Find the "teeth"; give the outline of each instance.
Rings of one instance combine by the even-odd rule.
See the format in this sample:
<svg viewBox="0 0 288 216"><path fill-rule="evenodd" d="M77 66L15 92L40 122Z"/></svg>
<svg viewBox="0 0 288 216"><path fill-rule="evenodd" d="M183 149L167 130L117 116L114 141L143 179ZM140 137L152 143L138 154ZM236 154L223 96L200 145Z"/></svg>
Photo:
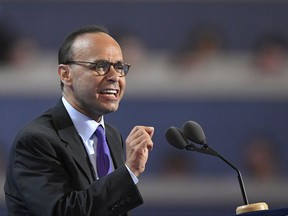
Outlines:
<svg viewBox="0 0 288 216"><path fill-rule="evenodd" d="M118 92L118 90L108 89L101 91L101 93L110 94L117 94Z"/></svg>

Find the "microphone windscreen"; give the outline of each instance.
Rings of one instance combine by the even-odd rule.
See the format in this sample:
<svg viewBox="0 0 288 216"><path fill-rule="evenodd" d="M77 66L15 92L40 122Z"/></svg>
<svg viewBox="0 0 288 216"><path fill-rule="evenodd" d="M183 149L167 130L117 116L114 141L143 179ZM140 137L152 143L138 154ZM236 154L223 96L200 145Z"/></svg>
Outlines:
<svg viewBox="0 0 288 216"><path fill-rule="evenodd" d="M188 142L187 141L180 129L177 128L173 126L167 129L165 135L167 141L173 146L179 149L184 149L187 145Z"/></svg>
<svg viewBox="0 0 288 216"><path fill-rule="evenodd" d="M201 126L197 123L193 121L187 121L183 126L182 128L184 136L191 141L197 144L202 144L202 145L206 144L206 138L203 130Z"/></svg>

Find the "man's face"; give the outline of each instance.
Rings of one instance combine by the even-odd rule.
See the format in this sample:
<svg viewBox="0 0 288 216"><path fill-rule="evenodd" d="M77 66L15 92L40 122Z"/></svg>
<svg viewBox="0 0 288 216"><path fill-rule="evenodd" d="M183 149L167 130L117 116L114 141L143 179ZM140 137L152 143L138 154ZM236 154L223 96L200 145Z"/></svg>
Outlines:
<svg viewBox="0 0 288 216"><path fill-rule="evenodd" d="M97 120L101 115L116 111L118 109L119 103L124 94L126 84L125 77L120 77L120 73L116 72L113 66L110 67L110 71L106 75L102 76L98 75L94 69L89 68L89 64L71 64L66 67L69 71L70 77L68 84L68 91L64 90L63 94L67 99L77 110L94 119ZM95 62L101 60L105 60L113 63L118 62L123 62L123 58L121 49L117 42L110 36L104 33L87 33L77 38L73 45L73 61L78 61Z"/></svg>

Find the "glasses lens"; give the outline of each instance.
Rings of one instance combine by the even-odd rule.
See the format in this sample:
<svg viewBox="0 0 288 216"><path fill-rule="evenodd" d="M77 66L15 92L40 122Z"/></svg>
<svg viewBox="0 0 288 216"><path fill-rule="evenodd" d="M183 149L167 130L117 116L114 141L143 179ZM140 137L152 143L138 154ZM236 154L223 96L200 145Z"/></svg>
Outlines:
<svg viewBox="0 0 288 216"><path fill-rule="evenodd" d="M130 64L125 63L123 66L123 70L125 75L128 73L130 66Z"/></svg>
<svg viewBox="0 0 288 216"><path fill-rule="evenodd" d="M109 71L110 67L110 63L106 61L99 61L98 63L97 61L96 70L100 75L103 75Z"/></svg>
<svg viewBox="0 0 288 216"><path fill-rule="evenodd" d="M105 60L101 61L97 61L99 62L95 63L95 68L96 72L100 75L104 75L109 72L111 64L112 65L113 65L114 70L115 70L121 75L119 76L124 76L128 73L130 66L130 65L126 63L118 62L114 64L109 62Z"/></svg>
<svg viewBox="0 0 288 216"><path fill-rule="evenodd" d="M124 74L125 76L124 69L124 63L118 62L115 64L114 65L114 69L123 76Z"/></svg>
<svg viewBox="0 0 288 216"><path fill-rule="evenodd" d="M125 76L128 72L130 67L130 65L126 63L122 63L120 62L118 63L114 66L115 70L121 74L121 76Z"/></svg>

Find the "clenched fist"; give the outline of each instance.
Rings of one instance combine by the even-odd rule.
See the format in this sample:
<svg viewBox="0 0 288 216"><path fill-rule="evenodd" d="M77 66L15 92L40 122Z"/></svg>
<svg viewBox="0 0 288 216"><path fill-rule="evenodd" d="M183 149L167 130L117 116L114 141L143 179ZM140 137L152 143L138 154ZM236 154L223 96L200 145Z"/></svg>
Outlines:
<svg viewBox="0 0 288 216"><path fill-rule="evenodd" d="M154 129L153 127L143 126L135 126L132 130L128 136L126 140L126 163L125 163L129 168L137 177L142 173L144 172L146 163L148 159L148 155L150 150L152 150L153 146L153 144L152 137L154 133Z"/></svg>

